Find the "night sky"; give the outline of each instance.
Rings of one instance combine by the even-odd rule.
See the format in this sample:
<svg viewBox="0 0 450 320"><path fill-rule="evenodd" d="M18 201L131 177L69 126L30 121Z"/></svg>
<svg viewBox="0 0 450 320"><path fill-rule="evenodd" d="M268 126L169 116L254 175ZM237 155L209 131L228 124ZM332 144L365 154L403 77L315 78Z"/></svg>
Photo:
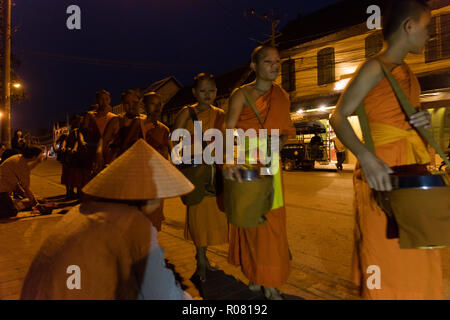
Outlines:
<svg viewBox="0 0 450 320"><path fill-rule="evenodd" d="M334 0L297 1L287 0L73 0L16 0L12 15L13 25L18 30L13 34L12 53L22 62L17 72L22 81L28 96L28 100L12 104L12 128L32 129L37 128L50 128L56 120L64 120L67 115L85 111L94 101L94 92L103 87L112 93L112 105L120 103L120 94L124 89L145 87L158 80L173 75L184 85L190 85L195 74L202 72L223 73L248 61L252 49L258 44L248 38L266 40L270 31L270 26L252 15L243 16L245 11L253 8L260 14L275 9L276 16L281 19L280 28L290 20L295 19L300 12L304 15L338 1ZM81 30L67 30L67 6L77 4L81 9Z"/></svg>

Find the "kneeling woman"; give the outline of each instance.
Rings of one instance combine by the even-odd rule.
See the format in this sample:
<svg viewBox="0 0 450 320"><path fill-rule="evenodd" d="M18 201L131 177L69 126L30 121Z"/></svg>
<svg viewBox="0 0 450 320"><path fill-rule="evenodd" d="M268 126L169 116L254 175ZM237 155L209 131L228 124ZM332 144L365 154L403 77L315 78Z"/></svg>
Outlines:
<svg viewBox="0 0 450 320"><path fill-rule="evenodd" d="M185 227L185 239L193 241L196 246L197 272L201 280L205 281L206 275L206 270L215 270L211 266L207 258L206 253L208 246L217 245L228 243L228 224L226 216L218 207L216 196L207 195L197 204L187 206L186 222ZM212 105L216 97L217 89L213 74L201 73L194 78L194 86L192 90L193 94L197 100L196 104L183 108L178 115L175 123L174 130L181 128L188 130L192 138L196 139L194 132L194 121L198 120L202 125L202 129L203 133L209 129L214 128L222 130L224 126L224 120L225 114L223 110L215 107ZM193 145L191 150L194 150Z"/></svg>

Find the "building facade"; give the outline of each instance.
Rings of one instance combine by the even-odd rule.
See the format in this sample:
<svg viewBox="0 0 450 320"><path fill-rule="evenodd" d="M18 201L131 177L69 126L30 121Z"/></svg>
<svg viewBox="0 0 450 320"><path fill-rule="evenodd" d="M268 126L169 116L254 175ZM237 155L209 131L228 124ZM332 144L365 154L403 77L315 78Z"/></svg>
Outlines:
<svg viewBox="0 0 450 320"><path fill-rule="evenodd" d="M331 131L328 120L337 103L340 96L360 65L369 58L379 52L383 46L383 36L381 30L369 30L365 20L359 23L348 26L309 41L302 41L294 45L281 44L282 71L277 81L290 94L291 102L291 115L295 123L320 121ZM423 54L415 55L409 55L406 60L414 73L418 76L422 89L421 101L422 107L428 109L432 115L434 136L439 142L442 148L447 149L450 136L450 8L447 1L432 1L432 23L430 27L430 39ZM333 9L340 10L350 2L344 1L321 11L324 19ZM361 135L357 118L352 116L350 120L357 134ZM363 0L359 5L360 11L360 19L369 16L365 14L365 4ZM355 162L355 158L350 153L348 158L350 162ZM356 19L349 18L349 24L359 21L357 16ZM380 7L384 1L379 1Z"/></svg>

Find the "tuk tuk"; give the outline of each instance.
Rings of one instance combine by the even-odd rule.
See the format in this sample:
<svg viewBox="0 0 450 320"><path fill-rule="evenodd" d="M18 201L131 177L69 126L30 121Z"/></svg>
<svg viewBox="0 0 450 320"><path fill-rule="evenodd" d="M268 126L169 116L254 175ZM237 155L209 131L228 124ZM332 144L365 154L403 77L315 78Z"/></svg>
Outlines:
<svg viewBox="0 0 450 320"><path fill-rule="evenodd" d="M316 161L322 164L329 164L331 160L330 155L330 135L327 129L321 122L315 121L316 122L297 123L295 124L297 131L297 138L287 142L281 151L281 162L283 170L290 171L300 168L304 170L310 170L314 169Z"/></svg>

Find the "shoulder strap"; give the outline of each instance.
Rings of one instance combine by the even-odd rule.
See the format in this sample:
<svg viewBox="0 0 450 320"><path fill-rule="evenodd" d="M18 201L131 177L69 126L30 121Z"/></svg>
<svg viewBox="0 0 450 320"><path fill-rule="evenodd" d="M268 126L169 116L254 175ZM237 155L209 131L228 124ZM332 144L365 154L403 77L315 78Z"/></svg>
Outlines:
<svg viewBox="0 0 450 320"><path fill-rule="evenodd" d="M384 64L383 62L379 60L384 73L386 77L390 83L400 104L408 119L415 113L417 112L407 96L402 89L399 84L390 71ZM434 139L430 131L424 127L415 128L421 135L435 150L446 163L450 168L450 162L438 144Z"/></svg>
<svg viewBox="0 0 450 320"><path fill-rule="evenodd" d="M264 128L264 125L259 112L252 97L249 94L246 89L242 87L241 90L242 90L245 97L247 101L252 108L255 113L262 128Z"/></svg>
<svg viewBox="0 0 450 320"><path fill-rule="evenodd" d="M359 119L359 121L365 144L366 147L374 154L375 154L375 146L372 137L370 129L370 127L365 109L364 102L361 102L360 106L357 108L355 112Z"/></svg>
<svg viewBox="0 0 450 320"><path fill-rule="evenodd" d="M217 112L216 113L214 125L214 128L218 129L222 129L222 126L225 119L225 113L219 111Z"/></svg>
<svg viewBox="0 0 450 320"><path fill-rule="evenodd" d="M194 107L190 106L188 108L190 115L191 119L194 121L198 121L198 118L196 113Z"/></svg>

